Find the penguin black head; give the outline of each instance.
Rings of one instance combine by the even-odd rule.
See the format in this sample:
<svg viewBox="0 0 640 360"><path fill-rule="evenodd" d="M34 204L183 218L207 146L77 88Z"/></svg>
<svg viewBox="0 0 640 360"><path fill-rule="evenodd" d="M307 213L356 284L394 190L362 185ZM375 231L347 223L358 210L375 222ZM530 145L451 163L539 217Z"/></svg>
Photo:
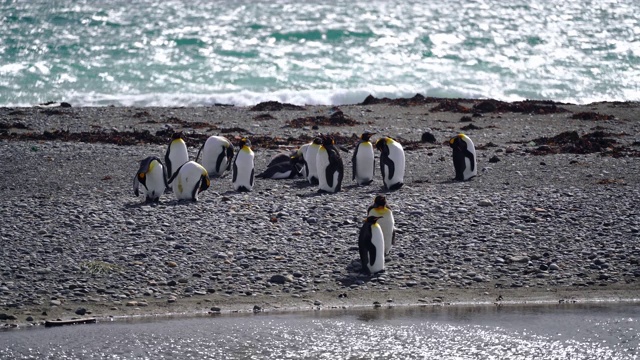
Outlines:
<svg viewBox="0 0 640 360"><path fill-rule="evenodd" d="M201 181L200 186L198 191L199 193L209 188L210 186L210 180L207 172L204 172L201 176Z"/></svg>
<svg viewBox="0 0 640 360"><path fill-rule="evenodd" d="M243 138L240 140L239 147L242 148L245 146L251 147L251 143L250 140L246 138Z"/></svg>
<svg viewBox="0 0 640 360"><path fill-rule="evenodd" d="M174 140L181 139L182 137L182 132L174 132L172 135L172 140Z"/></svg>
<svg viewBox="0 0 640 360"><path fill-rule="evenodd" d="M385 145L386 145L387 139L387 137L383 137L379 139L378 139L375 144L376 150L377 148L380 152L381 151L383 150Z"/></svg>
<svg viewBox="0 0 640 360"><path fill-rule="evenodd" d="M322 145L323 143L323 138L319 137L315 137L317 138L314 138L313 143L318 145Z"/></svg>
<svg viewBox="0 0 640 360"><path fill-rule="evenodd" d="M375 207L384 207L387 205L386 198L384 195L377 195L374 200L374 203Z"/></svg>
<svg viewBox="0 0 640 360"><path fill-rule="evenodd" d="M465 140L466 135L462 134L458 134L458 135L450 139L449 142L450 147L456 149L465 149L467 148L467 144Z"/></svg>
<svg viewBox="0 0 640 360"><path fill-rule="evenodd" d="M332 146L336 143L335 142L333 138L334 137L328 136L324 136L322 140L322 144L325 148L331 146Z"/></svg>
<svg viewBox="0 0 640 360"><path fill-rule="evenodd" d="M363 141L369 141L372 136L376 134L372 132L366 131L361 134L360 139Z"/></svg>
<svg viewBox="0 0 640 360"><path fill-rule="evenodd" d="M363 222L370 224L375 224L378 220L382 218L381 216L367 216L369 217L365 218Z"/></svg>

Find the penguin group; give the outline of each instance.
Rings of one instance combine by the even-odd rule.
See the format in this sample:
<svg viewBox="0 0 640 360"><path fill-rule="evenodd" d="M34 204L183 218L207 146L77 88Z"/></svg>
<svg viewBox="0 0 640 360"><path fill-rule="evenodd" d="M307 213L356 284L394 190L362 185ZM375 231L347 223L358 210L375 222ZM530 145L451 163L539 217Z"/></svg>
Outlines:
<svg viewBox="0 0 640 360"><path fill-rule="evenodd" d="M145 195L145 202L158 203L161 195L167 192L172 192L177 200L186 200L197 201L200 193L208 189L211 185L211 179L222 177L225 171L233 171L232 181L234 189L239 192L252 191L254 182L254 154L250 147L251 143L247 138L241 138L239 145L240 149L234 159L234 146L227 138L220 136L210 136L201 146L194 161L189 159L188 149L181 133L174 133L165 153L164 164L157 156L150 156L142 160L134 177L133 189L135 196Z"/></svg>
<svg viewBox="0 0 640 360"><path fill-rule="evenodd" d="M254 155L249 138L243 138L239 141L237 154L230 140L222 136L210 136L201 146L194 161L190 161L187 146L180 133L175 133L167 148L163 163L158 157L152 156L143 159L134 178L134 196L144 193L147 202L158 202L161 195L168 191L173 191L177 199L197 200L197 195L209 186L212 178L221 178L226 171L231 171L234 191L249 192L253 190L255 177L267 179L290 179L300 176L313 186L317 186L319 192L334 193L341 191L344 174L344 165L339 149L331 136L321 134L291 153L282 153L275 156L264 171L255 176ZM380 172L384 189L388 191L398 190L404 185L405 165L405 154L402 145L391 137L385 136L373 141L374 132L366 131L361 134L351 157L352 169L352 181L359 186L367 186L373 182L375 175L375 150L380 151L379 162ZM455 171L455 180L466 181L477 175L475 147L471 139L463 133L449 139Z"/></svg>
<svg viewBox="0 0 640 360"><path fill-rule="evenodd" d="M254 177L266 179L292 179L300 176L311 185L317 186L319 192L334 193L341 191L344 174L344 166L340 151L333 138L328 135L320 135L292 152L278 154L272 158L264 171L255 176L254 154L250 140L244 137L239 141L237 153L230 140L222 136L210 136L201 146L194 161L190 160L186 144L180 133L175 133L168 145L163 162L157 156L150 156L140 161L139 167L134 177L133 187L135 196L144 195L146 202L158 203L162 194L172 191L177 200L197 201L199 194L211 187L211 178L221 178L226 171L231 171L233 188L236 192L251 192L254 187ZM352 180L358 186L369 186L375 179L375 149L380 152L379 160L380 172L384 189L388 191L399 190L404 185L405 165L405 155L402 145L391 137L385 136L378 138L375 142L371 139L377 133L366 131L361 134L352 154ZM393 214L384 195L377 195L367 210L358 236L358 246L362 273L375 274L384 271L386 258L395 244L396 232ZM466 181L477 176L477 162L475 148L471 138L459 133L447 142L451 148L456 181Z"/></svg>

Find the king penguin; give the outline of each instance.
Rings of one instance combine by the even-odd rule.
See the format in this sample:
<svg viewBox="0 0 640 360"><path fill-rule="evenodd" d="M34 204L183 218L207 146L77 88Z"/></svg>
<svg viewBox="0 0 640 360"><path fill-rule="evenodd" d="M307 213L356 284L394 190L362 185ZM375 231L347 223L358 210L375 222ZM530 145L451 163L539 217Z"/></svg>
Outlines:
<svg viewBox="0 0 640 360"><path fill-rule="evenodd" d="M377 195L374 200L374 203L367 209L367 216L381 217L380 218L377 223L379 224L382 230L384 239L384 254L388 255L392 246L395 245L395 234L396 236L394 218L392 210L388 207L385 195Z"/></svg>
<svg viewBox="0 0 640 360"><path fill-rule="evenodd" d="M319 151L322 146L323 142L322 138L316 137L309 145L306 150L304 157L306 164L305 168L307 175L307 179L311 185L318 185L319 181L318 169L317 160L318 159L317 155Z"/></svg>
<svg viewBox="0 0 640 360"><path fill-rule="evenodd" d="M463 134L458 134L458 135L450 139L449 143L453 150L453 161L455 172L455 180L461 181L465 181L477 175L476 153L474 145L471 139L467 136Z"/></svg>
<svg viewBox="0 0 640 360"><path fill-rule="evenodd" d="M384 270L385 265L384 252L384 242L382 230L380 226L377 222L381 217L370 216L365 218L359 234L358 245L362 268L362 272L370 274L374 274Z"/></svg>
<svg viewBox="0 0 640 360"><path fill-rule="evenodd" d="M356 146L354 152L352 159L352 180L355 180L358 185L368 185L373 181L375 165L374 153L374 149L370 139L375 134L368 131L366 131L360 136L360 140Z"/></svg>
<svg viewBox="0 0 640 360"><path fill-rule="evenodd" d="M171 141L167 149L165 156L165 161L167 173L166 175L168 179L169 178L173 177L180 166L189 161L189 157L186 144L182 138L181 133L174 133Z"/></svg>
<svg viewBox="0 0 640 360"><path fill-rule="evenodd" d="M241 192L247 192L252 191L254 183L254 152L250 149L251 144L249 140L245 138L242 138L239 144L240 149L233 163L233 179L232 179L234 190Z"/></svg>
<svg viewBox="0 0 640 360"><path fill-rule="evenodd" d="M376 147L381 152L380 159L380 167L384 185L389 190L397 190L403 186L403 182L405 170L405 156L403 148L401 144L389 137L384 137L377 140Z"/></svg>
<svg viewBox="0 0 640 360"><path fill-rule="evenodd" d="M142 189L146 202L159 202L160 197L168 186L164 171L164 167L160 159L154 156L150 156L142 160L138 170L134 178L133 189L136 197L140 195L140 184L144 188Z"/></svg>
<svg viewBox="0 0 640 360"><path fill-rule="evenodd" d="M325 136L322 141L322 145L318 151L316 158L316 163L318 178L319 192L325 192L334 193L340 191L344 173L344 166L341 157L332 137Z"/></svg>
<svg viewBox="0 0 640 360"><path fill-rule="evenodd" d="M233 146L229 140L222 136L210 136L201 147L196 157L196 162L202 152L202 159L201 163L208 172L210 177L220 177L226 170L230 170L232 161L234 154L234 150Z"/></svg>
<svg viewBox="0 0 640 360"><path fill-rule="evenodd" d="M188 161L178 168L171 179L167 182L172 186L173 192L178 200L190 200L197 201L199 193L207 189L210 185L210 180L206 169L201 165L193 161Z"/></svg>
<svg viewBox="0 0 640 360"><path fill-rule="evenodd" d="M297 167L297 159L294 154L288 157L287 161L273 162L269 164L266 170L255 176L259 178L282 179L292 179L296 177L299 173L299 169Z"/></svg>

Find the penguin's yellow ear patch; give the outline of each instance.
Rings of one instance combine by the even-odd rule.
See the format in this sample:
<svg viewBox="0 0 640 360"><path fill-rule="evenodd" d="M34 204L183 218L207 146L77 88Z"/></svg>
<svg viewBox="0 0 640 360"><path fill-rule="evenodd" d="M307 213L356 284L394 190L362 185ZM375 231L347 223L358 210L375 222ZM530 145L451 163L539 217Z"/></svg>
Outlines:
<svg viewBox="0 0 640 360"><path fill-rule="evenodd" d="M145 175L145 173L139 173L138 176L140 179L144 179Z"/></svg>
<svg viewBox="0 0 640 360"><path fill-rule="evenodd" d="M451 138L449 141L450 144L453 144L456 138L454 137L455 138Z"/></svg>

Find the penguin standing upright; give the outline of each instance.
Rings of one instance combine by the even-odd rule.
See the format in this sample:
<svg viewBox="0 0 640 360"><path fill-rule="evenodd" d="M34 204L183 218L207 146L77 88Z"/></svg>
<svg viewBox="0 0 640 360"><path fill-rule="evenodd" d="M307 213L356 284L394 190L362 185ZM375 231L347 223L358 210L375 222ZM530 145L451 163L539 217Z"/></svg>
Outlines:
<svg viewBox="0 0 640 360"><path fill-rule="evenodd" d="M477 175L477 168L475 147L471 139L467 136L461 133L449 140L449 143L453 150L453 162L456 175L455 176L455 180L461 181L465 181Z"/></svg>
<svg viewBox="0 0 640 360"><path fill-rule="evenodd" d="M232 182L235 190L241 192L247 192L252 191L254 183L254 152L250 149L251 144L249 140L245 138L242 138L239 144L240 150L239 150L233 163L233 177Z"/></svg>
<svg viewBox="0 0 640 360"><path fill-rule="evenodd" d="M377 140L376 147L381 152L380 159L380 166L384 185L389 190L397 190L403 186L403 182L405 170L405 155L402 145L389 137L384 137Z"/></svg>
<svg viewBox="0 0 640 360"><path fill-rule="evenodd" d="M167 178L172 178L175 174L178 168L185 163L189 161L189 157L186 144L182 138L181 133L173 133L172 140L169 145L165 154L165 162L167 173Z"/></svg>
<svg viewBox="0 0 640 360"><path fill-rule="evenodd" d="M318 151L316 158L316 163L318 178L319 191L333 193L341 191L341 185L344 173L344 168L342 160L338 150L335 145L332 137L326 136L323 138L322 145Z"/></svg>
<svg viewBox="0 0 640 360"><path fill-rule="evenodd" d="M354 152L352 159L352 180L355 180L358 185L368 185L373 181L375 165L374 150L373 146L370 140L371 136L376 134L366 131L360 136L360 140L356 146Z"/></svg>
<svg viewBox="0 0 640 360"><path fill-rule="evenodd" d="M374 203L367 209L367 216L371 216L380 217L377 223L379 224L382 230L384 239L384 254L388 255L392 246L395 245L395 234L396 236L394 218L392 210L388 207L385 195L377 195L374 200Z"/></svg>
<svg viewBox="0 0 640 360"><path fill-rule="evenodd" d="M194 161L188 161L177 169L167 183L172 186L173 192L178 200L190 200L197 201L199 193L207 189L210 185L210 180L207 172L205 168Z"/></svg>
<svg viewBox="0 0 640 360"><path fill-rule="evenodd" d="M196 157L196 162L202 152L202 159L201 163L209 173L210 178L216 177L220 177L226 170L230 170L234 154L234 150L233 146L229 140L222 136L210 136L201 147Z"/></svg>
<svg viewBox="0 0 640 360"><path fill-rule="evenodd" d="M319 179L317 161L317 155L319 151L322 146L323 142L322 138L316 137L309 145L306 150L304 157L306 165L305 167L307 175L307 179L311 185L318 185Z"/></svg>
<svg viewBox="0 0 640 360"><path fill-rule="evenodd" d="M380 226L377 222L381 217L369 216L364 219L364 223L360 230L358 242L359 251L362 267L362 272L370 274L374 274L384 270L385 265L384 252L384 240L382 230Z"/></svg>
<svg viewBox="0 0 640 360"><path fill-rule="evenodd" d="M146 203L147 202L159 202L160 197L168 186L164 171L164 167L160 159L154 156L150 156L142 160L134 179L133 187L135 196L139 196L140 192L140 185L142 185Z"/></svg>

